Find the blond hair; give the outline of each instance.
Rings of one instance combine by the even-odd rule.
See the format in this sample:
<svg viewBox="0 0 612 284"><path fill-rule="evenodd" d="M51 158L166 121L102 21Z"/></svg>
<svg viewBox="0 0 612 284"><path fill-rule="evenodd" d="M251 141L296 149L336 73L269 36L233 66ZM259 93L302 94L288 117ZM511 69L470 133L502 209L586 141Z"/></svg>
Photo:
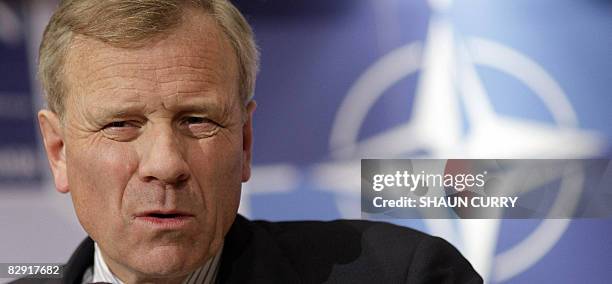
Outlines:
<svg viewBox="0 0 612 284"><path fill-rule="evenodd" d="M214 18L233 47L238 60L239 80L239 95L245 103L252 99L259 60L257 48L251 28L239 11L227 0L71 0L65 0L60 3L45 30L39 52L38 74L45 92L49 109L62 117L65 109L64 65L68 51L76 34L101 41L116 47L129 48L141 46L156 37L168 33L180 24L185 9L191 7L199 8Z"/></svg>

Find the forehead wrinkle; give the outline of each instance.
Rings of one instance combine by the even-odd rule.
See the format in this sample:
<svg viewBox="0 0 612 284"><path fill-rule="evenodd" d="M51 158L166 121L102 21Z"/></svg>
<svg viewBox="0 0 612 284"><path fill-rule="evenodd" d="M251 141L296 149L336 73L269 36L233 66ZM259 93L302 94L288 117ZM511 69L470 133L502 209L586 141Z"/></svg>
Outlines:
<svg viewBox="0 0 612 284"><path fill-rule="evenodd" d="M177 111L186 110L184 109L190 110L213 111L225 107L214 98L209 96L203 96L201 92L182 92L166 96L162 100L162 105L165 109Z"/></svg>
<svg viewBox="0 0 612 284"><path fill-rule="evenodd" d="M94 79L90 81L90 88L94 89L109 88L113 89L124 88L139 88L134 86L137 81L143 81L148 84L140 84L139 83L140 87L144 86L148 86L152 87L151 83L157 83L157 81L153 79L147 78L147 76L124 75L120 74L111 74L113 75L103 76ZM114 84L112 84L104 86L104 83L110 82ZM95 86L99 84L102 84L102 86ZM138 89L144 89L140 88Z"/></svg>
<svg viewBox="0 0 612 284"><path fill-rule="evenodd" d="M140 101L140 97L144 96L142 95L143 92L153 91L154 89L155 88L145 89L137 87L121 86L108 87L107 85L107 87L103 87L95 88L94 94L108 94L108 96L113 96L111 97L116 98L118 96L125 96L133 94L139 98L138 101ZM122 95L125 94L127 95Z"/></svg>
<svg viewBox="0 0 612 284"><path fill-rule="evenodd" d="M155 75L157 83L161 84L165 84L177 82L197 82L204 83L201 89L204 89L215 86L211 83L214 83L219 80L210 77L216 77L214 76L209 76L202 74L186 73L182 73L176 72L178 73L171 73L167 75L163 75L158 73Z"/></svg>
<svg viewBox="0 0 612 284"><path fill-rule="evenodd" d="M116 94L118 90L135 90L150 91L154 90L156 82L151 78L153 70L153 66L137 63L128 63L120 62L118 63L106 64L99 69L93 61L91 64L86 64L87 73L76 72L86 75L77 81L83 90L87 90L86 93L100 93L104 91L112 90Z"/></svg>
<svg viewBox="0 0 612 284"><path fill-rule="evenodd" d="M118 70L132 73L136 70L153 70L155 66L140 59L135 57L131 54L132 50L128 50L115 47L99 41L82 36L77 35L71 45L71 50L68 54L69 61L79 65L86 70L79 70L78 74L80 74L85 78L92 78L98 73L104 73L111 69L109 73L114 74ZM129 66L135 66L132 68Z"/></svg>
<svg viewBox="0 0 612 284"><path fill-rule="evenodd" d="M225 70L222 68L213 68L210 66L222 66L220 55L216 52L205 50L198 50L198 53L203 53L202 55L192 56L174 56L165 66L161 66L155 70L156 76L155 76L159 83L182 82L199 82L204 83L204 87L220 85L222 82L223 74Z"/></svg>
<svg viewBox="0 0 612 284"><path fill-rule="evenodd" d="M173 56L173 60L166 66L162 66L158 69L164 69L168 67L182 66L187 67L200 68L204 68L210 64L204 63L205 59L209 59L201 54L203 53L205 54L210 52L210 50L204 49L199 48L199 46L193 46L197 51L198 55L177 55Z"/></svg>
<svg viewBox="0 0 612 284"><path fill-rule="evenodd" d="M147 103L144 99L146 95L142 93L142 89L138 88L124 87L109 87L98 90L92 94L94 96L85 96L94 100L94 103L89 103L90 107L90 112L99 116L101 115L108 116L110 115L121 116L137 112L142 113L146 110ZM107 90L110 92L102 92Z"/></svg>
<svg viewBox="0 0 612 284"><path fill-rule="evenodd" d="M92 107L91 111L92 115L102 118L103 117L121 117L136 114L143 114L147 106L143 103L139 102L127 102L120 105L117 104L108 106L104 105L97 105Z"/></svg>
<svg viewBox="0 0 612 284"><path fill-rule="evenodd" d="M176 66L172 67L168 67L163 70L156 70L156 77L159 83L180 82L186 82L190 81L206 83L210 85L214 85L220 83L223 76L218 71L208 67L202 68L195 68L180 66Z"/></svg>
<svg viewBox="0 0 612 284"><path fill-rule="evenodd" d="M155 70L155 66L153 64L141 62L133 61L123 62L115 62L104 64L104 63L108 62L108 58L100 58L92 57L97 60L92 60L88 66L96 66L96 70L90 70L93 68L88 68L90 72L84 74L86 78L95 77L96 74L106 74L108 70L110 74L116 74L117 71L124 71L128 73L134 73L134 71L151 71ZM103 62L102 67L97 67L97 62ZM108 69L114 69L109 71Z"/></svg>

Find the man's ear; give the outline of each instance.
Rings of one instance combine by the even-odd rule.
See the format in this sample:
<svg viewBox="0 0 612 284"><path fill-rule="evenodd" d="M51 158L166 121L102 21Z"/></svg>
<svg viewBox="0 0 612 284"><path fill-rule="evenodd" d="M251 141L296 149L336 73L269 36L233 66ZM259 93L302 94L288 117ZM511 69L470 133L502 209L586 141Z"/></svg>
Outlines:
<svg viewBox="0 0 612 284"><path fill-rule="evenodd" d="M38 117L39 125L45 148L54 179L55 185L58 192L65 193L69 192L69 189L67 177L65 151L65 146L62 126L58 117L54 112L47 110L42 110L38 112Z"/></svg>
<svg viewBox="0 0 612 284"><path fill-rule="evenodd" d="M243 157L242 178L242 182L245 182L249 180L251 173L252 146L253 144L253 131L252 126L253 114L256 108L256 103L253 99L246 105L246 116L245 121L243 125Z"/></svg>

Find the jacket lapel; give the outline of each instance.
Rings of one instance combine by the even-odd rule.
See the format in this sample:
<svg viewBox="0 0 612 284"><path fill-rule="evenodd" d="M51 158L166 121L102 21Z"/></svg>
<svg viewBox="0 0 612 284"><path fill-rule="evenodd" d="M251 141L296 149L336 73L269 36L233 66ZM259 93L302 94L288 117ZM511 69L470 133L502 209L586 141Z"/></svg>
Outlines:
<svg viewBox="0 0 612 284"><path fill-rule="evenodd" d="M284 257L275 239L266 231L239 215L238 215L225 238L225 242L221 259L220 270L217 279L218 283L300 283L299 276L288 259Z"/></svg>
<svg viewBox="0 0 612 284"><path fill-rule="evenodd" d="M70 258L68 262L64 267L64 275L62 283L67 284L78 284L82 283L82 279L85 272L89 267L93 266L94 258L94 243L91 238L87 237L78 247L75 251Z"/></svg>

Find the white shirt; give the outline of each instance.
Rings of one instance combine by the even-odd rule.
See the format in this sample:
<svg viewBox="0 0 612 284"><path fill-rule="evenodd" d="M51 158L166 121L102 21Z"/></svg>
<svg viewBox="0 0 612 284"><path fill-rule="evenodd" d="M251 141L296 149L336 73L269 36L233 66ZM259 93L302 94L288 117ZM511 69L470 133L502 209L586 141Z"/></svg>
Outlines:
<svg viewBox="0 0 612 284"><path fill-rule="evenodd" d="M116 284L125 284L117 278L109 269L101 254L97 243L95 243L94 256L94 263L93 267L89 267L84 274L82 281L83 284L99 282L106 282ZM190 274L183 282L183 284L211 284L215 282L217 276L220 257L223 247L222 247L216 255L205 264Z"/></svg>

